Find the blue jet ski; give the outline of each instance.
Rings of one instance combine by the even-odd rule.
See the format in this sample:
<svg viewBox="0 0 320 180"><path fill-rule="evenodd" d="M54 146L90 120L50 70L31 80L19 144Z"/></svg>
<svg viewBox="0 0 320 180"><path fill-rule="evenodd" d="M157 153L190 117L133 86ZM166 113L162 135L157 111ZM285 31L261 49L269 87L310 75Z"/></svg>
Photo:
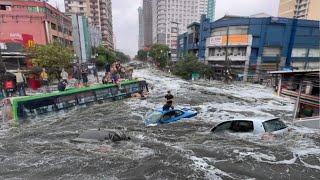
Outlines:
<svg viewBox="0 0 320 180"><path fill-rule="evenodd" d="M197 111L194 110L189 108L179 108L164 110L162 108L158 108L153 111L148 113L145 117L144 119L145 125L150 126L154 126L162 124L165 124L177 121L183 118L189 118L193 117L197 115Z"/></svg>

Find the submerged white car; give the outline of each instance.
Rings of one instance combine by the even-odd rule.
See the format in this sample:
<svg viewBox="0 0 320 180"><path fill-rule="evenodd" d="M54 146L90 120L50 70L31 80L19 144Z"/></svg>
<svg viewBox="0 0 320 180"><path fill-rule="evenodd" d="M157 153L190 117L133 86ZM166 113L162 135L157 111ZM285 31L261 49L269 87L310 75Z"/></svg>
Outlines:
<svg viewBox="0 0 320 180"><path fill-rule="evenodd" d="M245 117L243 118L239 118L222 122L217 125L213 128L212 128L211 132L216 133L221 133L226 131L240 133L251 133L259 135L272 135L270 136L284 135L288 134L291 131L285 123L278 118L274 117Z"/></svg>

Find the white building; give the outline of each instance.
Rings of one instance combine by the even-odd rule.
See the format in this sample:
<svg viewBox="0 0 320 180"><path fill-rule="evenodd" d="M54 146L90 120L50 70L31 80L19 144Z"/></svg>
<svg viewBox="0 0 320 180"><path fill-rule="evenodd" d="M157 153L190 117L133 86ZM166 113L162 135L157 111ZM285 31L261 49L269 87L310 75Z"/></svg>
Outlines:
<svg viewBox="0 0 320 180"><path fill-rule="evenodd" d="M194 22L199 22L201 14L207 14L208 0L152 0L152 10L153 16L152 14L153 22L152 20L153 30L153 43L157 43L164 44L168 45L171 49L172 60L176 60L177 39L177 35L183 33L187 31L187 26Z"/></svg>

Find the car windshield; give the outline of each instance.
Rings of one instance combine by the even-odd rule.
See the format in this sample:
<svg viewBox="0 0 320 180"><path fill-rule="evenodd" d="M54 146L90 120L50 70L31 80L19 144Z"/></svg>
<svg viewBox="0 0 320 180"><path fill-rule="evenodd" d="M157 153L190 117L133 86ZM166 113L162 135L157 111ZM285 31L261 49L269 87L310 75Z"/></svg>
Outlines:
<svg viewBox="0 0 320 180"><path fill-rule="evenodd" d="M157 123L162 116L162 113L158 111L153 111L149 113L148 113L145 118L145 121L149 123Z"/></svg>
<svg viewBox="0 0 320 180"><path fill-rule="evenodd" d="M262 123L266 132L272 132L277 131L283 129L285 129L287 127L285 123L278 119L271 119L273 120L269 120Z"/></svg>

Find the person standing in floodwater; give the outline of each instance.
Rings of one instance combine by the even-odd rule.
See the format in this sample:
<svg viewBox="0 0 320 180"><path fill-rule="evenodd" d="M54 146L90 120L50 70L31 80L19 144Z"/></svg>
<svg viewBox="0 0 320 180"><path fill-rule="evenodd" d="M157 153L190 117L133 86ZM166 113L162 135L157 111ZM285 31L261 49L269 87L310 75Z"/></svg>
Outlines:
<svg viewBox="0 0 320 180"><path fill-rule="evenodd" d="M19 94L19 96L26 96L25 88L26 80L25 76L21 73L21 69L19 68L17 68L17 73L14 73L16 77L17 89L17 90Z"/></svg>
<svg viewBox="0 0 320 180"><path fill-rule="evenodd" d="M106 73L110 73L111 68L109 63L107 62L105 66Z"/></svg>
<svg viewBox="0 0 320 180"><path fill-rule="evenodd" d="M62 72L61 72L60 76L67 85L68 83L68 76L69 76L67 72L66 72L64 68L62 68Z"/></svg>
<svg viewBox="0 0 320 180"><path fill-rule="evenodd" d="M98 84L99 82L98 75L98 71L96 65L93 65L92 71L93 69L93 74L97 81Z"/></svg>
<svg viewBox="0 0 320 180"><path fill-rule="evenodd" d="M81 73L83 82L83 84L86 88L88 85L88 70L84 65L81 69Z"/></svg>
<svg viewBox="0 0 320 180"><path fill-rule="evenodd" d="M168 92L167 90L167 96L166 94L165 98L167 102L163 107L163 110L169 110L171 106L172 109L174 109L173 103L174 99L174 97L169 90Z"/></svg>
<svg viewBox="0 0 320 180"><path fill-rule="evenodd" d="M41 82L42 86L44 86L45 93L48 93L49 92L49 88L48 75L45 69L44 67L40 75Z"/></svg>

